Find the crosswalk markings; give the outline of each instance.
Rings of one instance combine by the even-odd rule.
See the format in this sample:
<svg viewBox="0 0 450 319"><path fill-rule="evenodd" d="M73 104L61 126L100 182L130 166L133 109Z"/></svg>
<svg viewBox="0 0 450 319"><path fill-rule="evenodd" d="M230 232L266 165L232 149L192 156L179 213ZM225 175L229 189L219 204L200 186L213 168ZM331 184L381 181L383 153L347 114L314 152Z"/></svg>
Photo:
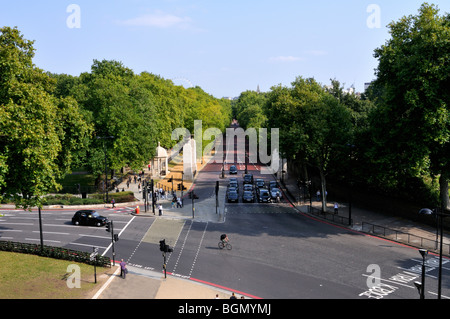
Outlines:
<svg viewBox="0 0 450 319"><path fill-rule="evenodd" d="M159 241L165 239L167 244L172 247L174 246L185 224L185 220L179 219L163 219L161 218L154 221L144 237L142 241L148 243L159 244Z"/></svg>
<svg viewBox="0 0 450 319"><path fill-rule="evenodd" d="M108 211L111 211L116 213L125 212L130 212L135 210L137 208L135 207L117 207L113 208L107 208Z"/></svg>

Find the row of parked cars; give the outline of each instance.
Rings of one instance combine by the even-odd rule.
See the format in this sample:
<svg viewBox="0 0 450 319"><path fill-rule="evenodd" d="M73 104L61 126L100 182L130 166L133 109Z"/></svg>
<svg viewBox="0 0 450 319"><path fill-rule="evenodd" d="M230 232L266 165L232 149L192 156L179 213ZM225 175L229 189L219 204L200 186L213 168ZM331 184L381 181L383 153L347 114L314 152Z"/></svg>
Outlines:
<svg viewBox="0 0 450 319"><path fill-rule="evenodd" d="M273 201L276 202L280 200L282 196L282 193L278 186L277 181L269 181L269 183L260 178L254 179L252 174L245 174L243 180L242 191L241 190L237 178L231 178L230 177L226 195L227 202L239 202L240 193L242 196L242 202L263 202L268 203Z"/></svg>

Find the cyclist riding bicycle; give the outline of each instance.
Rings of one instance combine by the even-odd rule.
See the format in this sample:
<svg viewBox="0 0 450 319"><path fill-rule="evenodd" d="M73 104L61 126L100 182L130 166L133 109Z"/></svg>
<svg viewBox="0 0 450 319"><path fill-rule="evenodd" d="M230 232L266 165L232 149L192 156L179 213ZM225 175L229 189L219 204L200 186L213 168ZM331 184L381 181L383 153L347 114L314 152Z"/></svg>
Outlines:
<svg viewBox="0 0 450 319"><path fill-rule="evenodd" d="M229 241L229 240L226 234L222 234L220 237L220 240L224 243L228 243Z"/></svg>

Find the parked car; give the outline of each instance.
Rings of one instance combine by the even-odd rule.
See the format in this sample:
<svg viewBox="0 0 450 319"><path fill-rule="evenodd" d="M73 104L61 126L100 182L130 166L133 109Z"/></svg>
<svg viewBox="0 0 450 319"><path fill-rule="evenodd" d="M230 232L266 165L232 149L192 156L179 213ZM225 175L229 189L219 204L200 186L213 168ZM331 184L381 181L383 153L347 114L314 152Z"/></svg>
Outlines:
<svg viewBox="0 0 450 319"><path fill-rule="evenodd" d="M265 183L263 179L258 179L260 178L256 179L255 184L256 188L263 188L265 185Z"/></svg>
<svg viewBox="0 0 450 319"><path fill-rule="evenodd" d="M107 218L100 215L99 214L99 213L94 210L81 210L76 212L72 218L72 224L76 225L95 226L99 227L103 226L108 222Z"/></svg>
<svg viewBox="0 0 450 319"><path fill-rule="evenodd" d="M253 179L253 175L251 174L245 174L243 180L243 184L253 184L254 180Z"/></svg>
<svg viewBox="0 0 450 319"><path fill-rule="evenodd" d="M235 165L231 165L229 170L230 172L228 173L233 174L237 174L238 172L238 171Z"/></svg>
<svg viewBox="0 0 450 319"><path fill-rule="evenodd" d="M257 192L257 193L258 202L263 202L267 203L271 202L271 198L270 194L268 190L264 188L259 188Z"/></svg>
<svg viewBox="0 0 450 319"><path fill-rule="evenodd" d="M229 202L238 202L239 200L238 194L236 190L228 190L226 195L228 203Z"/></svg>
<svg viewBox="0 0 450 319"><path fill-rule="evenodd" d="M253 191L244 191L242 198L242 201L245 202L253 202L255 201L255 197Z"/></svg>

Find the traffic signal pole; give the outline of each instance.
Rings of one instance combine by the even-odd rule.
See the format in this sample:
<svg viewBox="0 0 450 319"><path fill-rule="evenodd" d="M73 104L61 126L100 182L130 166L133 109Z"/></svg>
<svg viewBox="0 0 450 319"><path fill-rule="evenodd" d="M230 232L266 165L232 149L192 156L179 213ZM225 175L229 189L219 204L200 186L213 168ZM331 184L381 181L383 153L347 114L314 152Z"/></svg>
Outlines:
<svg viewBox="0 0 450 319"><path fill-rule="evenodd" d="M165 243L165 239L164 239L159 242L160 244L160 252L161 250L164 261L163 259L163 267L165 278L167 278L166 259L166 253L170 252L169 253L173 252L173 249L169 247L170 246Z"/></svg>
<svg viewBox="0 0 450 319"><path fill-rule="evenodd" d="M115 266L115 251L114 242L118 240L118 236L115 236L114 231L113 221L109 221L106 225L106 231L111 233L112 247L112 254L113 266Z"/></svg>

